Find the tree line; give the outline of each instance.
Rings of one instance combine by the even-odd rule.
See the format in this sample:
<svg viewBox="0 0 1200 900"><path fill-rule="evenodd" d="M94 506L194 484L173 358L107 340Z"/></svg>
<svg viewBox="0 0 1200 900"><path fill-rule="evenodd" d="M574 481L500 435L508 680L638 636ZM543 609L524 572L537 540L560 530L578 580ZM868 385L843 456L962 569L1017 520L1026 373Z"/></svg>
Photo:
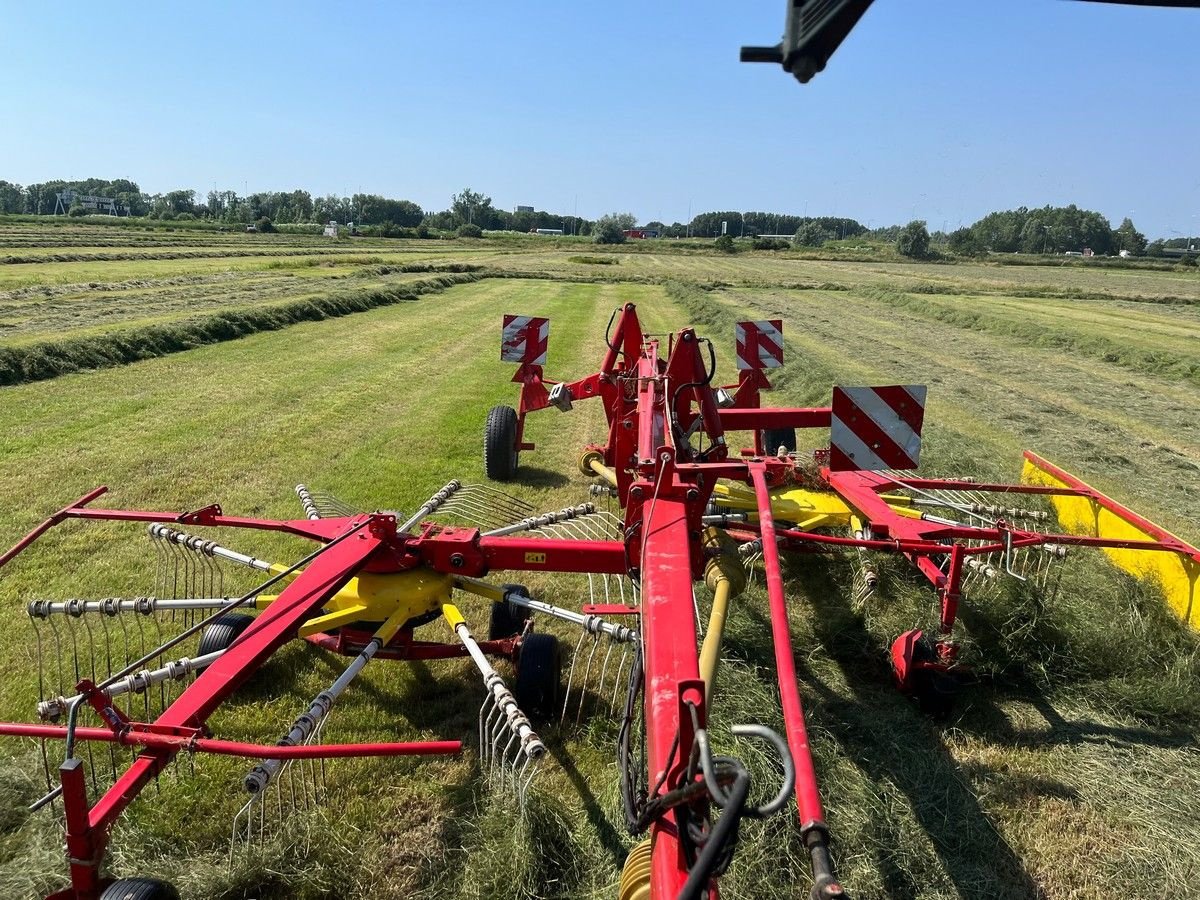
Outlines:
<svg viewBox="0 0 1200 900"><path fill-rule="evenodd" d="M542 210L519 209L515 211L497 209L489 196L468 187L453 195L446 210L426 210L413 201L368 194L314 196L306 190L256 192L244 195L232 190L211 190L205 195L186 189L148 194L132 180L91 178L73 181L55 180L23 186L0 179L0 214L48 215L55 211L57 194L66 190L114 199L125 215L165 220L205 220L231 224L247 224L266 220L280 224L354 223L375 228L384 235L403 229L456 230L460 228L525 232L546 228L595 238L602 227L607 238L636 226L638 219L630 213L613 214L594 220ZM1015 252L1053 254L1090 250L1097 254L1161 255L1164 249L1186 246L1186 239L1148 241L1127 217L1115 229L1104 215L1072 205L1064 207L1020 208L989 213L973 224L947 234L935 231L928 243L961 255ZM665 237L758 237L762 235L791 235L793 244L817 248L831 240L854 238L911 244L913 223L869 229L853 218L736 211L700 212L687 223L650 221L641 227ZM90 211L77 202L67 213L82 216Z"/></svg>
<svg viewBox="0 0 1200 900"><path fill-rule="evenodd" d="M990 252L1008 253L1057 254L1090 250L1097 255L1112 255L1125 251L1132 255L1141 255L1147 251L1148 241L1127 216L1116 229L1103 214L1071 205L1065 207L1019 208L1012 210L992 212L968 227L959 229L948 235L947 244L952 251L963 254Z"/></svg>

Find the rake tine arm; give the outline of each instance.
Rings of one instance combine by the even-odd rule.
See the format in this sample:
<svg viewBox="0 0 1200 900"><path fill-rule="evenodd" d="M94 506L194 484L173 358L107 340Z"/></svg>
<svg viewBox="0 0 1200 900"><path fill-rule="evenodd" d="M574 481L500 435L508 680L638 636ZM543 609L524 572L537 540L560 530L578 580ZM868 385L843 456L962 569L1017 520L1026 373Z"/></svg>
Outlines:
<svg viewBox="0 0 1200 900"><path fill-rule="evenodd" d="M365 527L373 521L365 516L346 530L346 520L341 520L343 535L360 539L337 541L309 562L309 566L299 575L218 660L208 667L154 723L154 731L170 733L172 729L190 732L201 726L211 713L278 648L293 637L299 625L341 588L387 540ZM72 885L79 896L92 897L97 889L99 868L109 833L118 816L152 778L163 770L180 748L174 747L146 747L102 797L89 810L85 793L75 784L74 775L64 768L64 798L68 822L67 839Z"/></svg>
<svg viewBox="0 0 1200 900"><path fill-rule="evenodd" d="M828 846L828 830L819 793L797 681L776 535L764 462L755 460L747 463L758 504L760 525L763 536L763 550L776 664L787 739L796 772L796 792L802 838L809 851L815 884L814 897L841 897L842 890L834 874Z"/></svg>

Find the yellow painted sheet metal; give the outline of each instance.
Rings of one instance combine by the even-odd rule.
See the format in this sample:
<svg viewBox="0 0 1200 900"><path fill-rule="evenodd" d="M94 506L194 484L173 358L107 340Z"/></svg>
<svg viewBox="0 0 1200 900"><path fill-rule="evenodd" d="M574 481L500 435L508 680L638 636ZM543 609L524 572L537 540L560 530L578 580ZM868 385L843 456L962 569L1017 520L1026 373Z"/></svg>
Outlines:
<svg viewBox="0 0 1200 900"><path fill-rule="evenodd" d="M771 490L773 516L788 522L804 522L807 529L822 527L844 527L849 523L850 507L833 491L819 491L796 487L782 487ZM735 484L719 483L714 490L714 499L722 505L752 513L757 512L757 502L753 491L741 485Z"/></svg>
<svg viewBox="0 0 1200 900"><path fill-rule="evenodd" d="M1179 553L1125 549L1104 549L1105 553L1116 566L1137 578L1154 582L1158 585L1172 609L1194 629L1200 630L1200 562ZM1159 540L1157 536L1087 497L1067 496L1050 496L1061 526L1066 533L1120 540ZM1023 483L1066 487L1070 485L1039 466L1027 457L1024 463L1021 479Z"/></svg>
<svg viewBox="0 0 1200 900"><path fill-rule="evenodd" d="M438 610L443 602L450 600L453 578L425 569L417 569L412 571L390 574L365 573L349 580L345 586L325 604L322 616L309 620L298 631L302 637L358 622L380 623L400 615L400 623L425 613ZM275 597L259 597L257 604L260 609Z"/></svg>
<svg viewBox="0 0 1200 900"><path fill-rule="evenodd" d="M368 610L367 606L353 606L340 609L306 621L298 630L298 634L303 637L335 629L365 619Z"/></svg>
<svg viewBox="0 0 1200 900"><path fill-rule="evenodd" d="M783 486L771 489L772 513L778 520L795 523L799 530L835 529L842 530L852 526L856 520L860 530L863 526L855 510L835 492L830 490L816 490L794 486ZM752 521L756 521L757 502L753 491L740 484L721 482L714 488L714 498L720 505L749 512ZM897 494L884 494L880 496L899 513L920 519L920 512L911 509L911 498Z"/></svg>

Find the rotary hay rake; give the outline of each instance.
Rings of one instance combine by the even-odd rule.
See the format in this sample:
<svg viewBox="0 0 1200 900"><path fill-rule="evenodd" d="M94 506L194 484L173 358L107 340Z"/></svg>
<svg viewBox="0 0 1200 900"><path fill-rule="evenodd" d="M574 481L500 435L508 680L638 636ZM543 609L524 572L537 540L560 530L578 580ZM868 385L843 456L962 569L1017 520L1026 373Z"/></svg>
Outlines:
<svg viewBox="0 0 1200 900"><path fill-rule="evenodd" d="M712 897L733 856L741 821L778 814L794 797L799 829L811 860L814 898L845 896L836 877L797 684L779 552L853 551L860 559L854 594L863 603L876 587L873 552L906 556L934 589L939 621L937 635L906 631L890 647L897 684L934 714L947 711L960 669L953 633L959 602L1006 578L1053 586L1054 572L1073 547L1098 547L1127 572L1157 581L1177 613L1199 625L1200 552L1029 452L1021 485L912 477L919 456L925 389L918 386L836 387L830 408L764 408L765 370L783 364L781 322L748 322L737 325L738 384L715 388L714 345L689 328L661 341L643 332L633 304L613 313L600 371L569 384L544 378L550 324L543 318L505 316L501 357L518 364L519 408L495 407L488 413L484 445L485 473L501 482L516 477L528 412L597 398L606 410L608 441L587 447L579 461L594 501L543 514L493 487L450 482L411 515L359 512L331 496L297 486L303 519L275 520L228 516L216 505L185 513L93 509L101 487L51 516L0 558L2 566L67 519L146 524L159 564L149 596L28 601L39 673L38 724L0 723L0 733L38 742L48 791L33 807L62 811L70 880L55 900L175 897L163 881L107 877L103 860L113 824L142 789L182 755L217 754L249 759L243 783L247 798L230 827L234 843L260 838L284 811L318 802L327 759L463 753L462 737L410 742L323 744L322 733L340 696L370 661L471 658L483 683L475 752L490 784L524 804L546 749L535 723L617 712L620 790L629 831L646 837L630 851L621 880L621 898ZM752 806L749 769L738 759L714 753L707 727L726 617L760 562L765 579L785 737L758 723L734 724L731 733L763 741L778 754L781 782L756 789L774 799ZM284 645L298 639L352 659L343 672L304 709L274 746L214 738L208 719ZM503 571L585 575L589 601L571 610L536 599L526 587L484 579ZM315 541L316 549L287 566L238 552L213 536L250 529ZM492 602L486 641L477 638L454 602L455 591ZM579 628L563 689L562 652L555 636L535 628L537 617L552 617ZM829 429L829 447L808 455L796 452L797 428ZM709 621L700 631L694 582L703 581L714 596ZM413 632L440 619L456 642L420 639ZM753 432L754 449L731 453L726 433ZM1019 504L1040 499L1051 503L1064 532L1052 533L1050 510ZM506 680L489 658L512 660L516 677Z"/></svg>

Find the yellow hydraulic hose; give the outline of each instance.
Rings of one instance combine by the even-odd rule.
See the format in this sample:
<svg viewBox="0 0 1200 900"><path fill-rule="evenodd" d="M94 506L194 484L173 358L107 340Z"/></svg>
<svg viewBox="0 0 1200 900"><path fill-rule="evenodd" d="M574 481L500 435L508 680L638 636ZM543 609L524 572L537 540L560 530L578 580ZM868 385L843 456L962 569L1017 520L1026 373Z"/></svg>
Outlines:
<svg viewBox="0 0 1200 900"><path fill-rule="evenodd" d="M745 571L737 555L735 542L723 531L714 527L706 528L702 541L705 550L716 552L706 564L705 575L706 584L714 595L712 608L701 651L699 664L700 674L706 685L706 698L711 698L715 688L715 681L728 611L729 601L740 594L745 589L746 579Z"/></svg>

